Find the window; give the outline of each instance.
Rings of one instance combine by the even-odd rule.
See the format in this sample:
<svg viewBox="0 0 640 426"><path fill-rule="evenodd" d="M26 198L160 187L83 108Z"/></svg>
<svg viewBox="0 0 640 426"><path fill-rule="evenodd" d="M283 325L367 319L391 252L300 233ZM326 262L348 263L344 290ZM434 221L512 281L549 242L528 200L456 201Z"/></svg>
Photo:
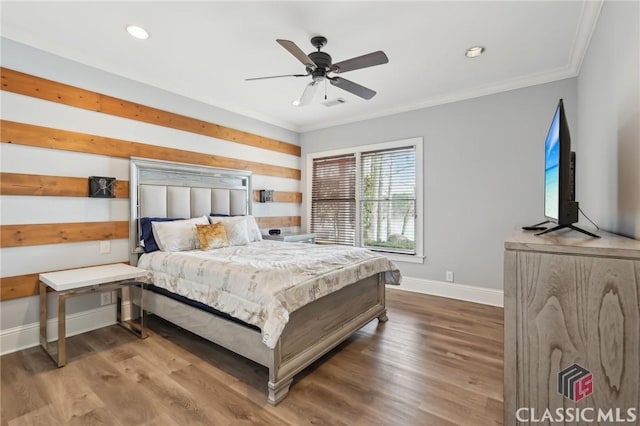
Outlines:
<svg viewBox="0 0 640 426"><path fill-rule="evenodd" d="M308 210L310 232L315 233L317 243L350 245L402 255L398 260L407 260L410 256L422 262L422 240L420 235L422 210L422 188L421 169L417 166L422 163L422 138L406 140L329 152L308 155L308 188L311 194Z"/></svg>
<svg viewBox="0 0 640 426"><path fill-rule="evenodd" d="M361 246L373 249L379 249L411 254L415 254L415 235L416 169L415 146L394 149L360 153L360 224Z"/></svg>
<svg viewBox="0 0 640 426"><path fill-rule="evenodd" d="M349 245L354 245L355 243L356 193L356 159L354 155L347 155L338 157L320 158L313 161L312 182L312 193L311 226L312 232L316 234L316 242Z"/></svg>

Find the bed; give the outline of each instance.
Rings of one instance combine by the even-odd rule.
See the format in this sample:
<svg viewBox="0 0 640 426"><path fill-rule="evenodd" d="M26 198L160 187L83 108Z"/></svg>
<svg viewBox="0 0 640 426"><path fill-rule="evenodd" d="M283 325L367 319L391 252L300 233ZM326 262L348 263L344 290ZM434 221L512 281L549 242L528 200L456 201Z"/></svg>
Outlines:
<svg viewBox="0 0 640 426"><path fill-rule="evenodd" d="M145 310L268 368L269 373L267 402L274 405L286 397L294 376L373 319L386 322L385 284L399 284L400 276L396 267L383 256L363 249L270 241L253 238L248 243L205 250L194 247L178 251L163 250L146 253L143 225L153 218L157 230L169 228L161 221L171 218L188 219L195 222L223 223L227 231L229 222L251 224L251 172L135 158L131 158L130 175L130 228L131 264L150 270L153 283L134 294L134 299L143 298Z"/></svg>

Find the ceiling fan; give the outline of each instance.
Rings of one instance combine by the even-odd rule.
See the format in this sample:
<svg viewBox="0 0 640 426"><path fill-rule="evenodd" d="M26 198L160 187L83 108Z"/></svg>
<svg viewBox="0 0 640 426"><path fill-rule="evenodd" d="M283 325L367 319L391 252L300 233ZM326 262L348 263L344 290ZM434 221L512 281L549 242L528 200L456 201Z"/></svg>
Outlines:
<svg viewBox="0 0 640 426"><path fill-rule="evenodd" d="M368 100L377 95L375 91L346 79L330 74L337 74L382 64L388 63L388 59L384 51L377 51L333 64L332 59L328 53L319 50L327 44L327 38L320 36L311 37L311 44L317 48L317 52L311 52L307 56L293 41L279 39L275 40L306 67L306 74L291 74L252 78L244 79L248 81L284 77L301 77L312 76L312 81L306 87L297 105L301 106L309 104L321 82L328 81L335 86L360 97Z"/></svg>

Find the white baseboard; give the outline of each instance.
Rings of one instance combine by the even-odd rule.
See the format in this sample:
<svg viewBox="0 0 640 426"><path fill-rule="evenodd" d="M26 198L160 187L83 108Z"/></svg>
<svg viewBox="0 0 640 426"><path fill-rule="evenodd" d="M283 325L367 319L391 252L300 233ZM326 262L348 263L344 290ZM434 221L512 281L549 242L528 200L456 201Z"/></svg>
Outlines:
<svg viewBox="0 0 640 426"><path fill-rule="evenodd" d="M116 321L116 304L110 304L98 308L69 315L66 318L66 335L67 337L82 333L114 324ZM39 345L39 323L36 322L0 331L0 355L7 354ZM57 330L58 322L57 318L47 320L47 335L50 340L57 340L58 336Z"/></svg>
<svg viewBox="0 0 640 426"><path fill-rule="evenodd" d="M402 290L444 297L494 306L503 307L503 300L504 296L503 291L455 283L443 282L403 276L401 286L389 286L389 288L394 288Z"/></svg>

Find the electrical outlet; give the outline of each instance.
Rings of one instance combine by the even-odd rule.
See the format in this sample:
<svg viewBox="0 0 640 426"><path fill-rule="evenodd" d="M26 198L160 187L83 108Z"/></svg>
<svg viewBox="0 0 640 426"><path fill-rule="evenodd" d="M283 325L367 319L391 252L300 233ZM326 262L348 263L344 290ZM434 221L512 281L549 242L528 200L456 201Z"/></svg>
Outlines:
<svg viewBox="0 0 640 426"><path fill-rule="evenodd" d="M454 280L454 275L453 271L446 271L446 281L449 282L453 282Z"/></svg>
<svg viewBox="0 0 640 426"><path fill-rule="evenodd" d="M102 292L101 295L101 306L111 304L111 292Z"/></svg>
<svg viewBox="0 0 640 426"><path fill-rule="evenodd" d="M110 241L108 240L104 240L106 241L100 241L100 254L106 254L110 253Z"/></svg>

